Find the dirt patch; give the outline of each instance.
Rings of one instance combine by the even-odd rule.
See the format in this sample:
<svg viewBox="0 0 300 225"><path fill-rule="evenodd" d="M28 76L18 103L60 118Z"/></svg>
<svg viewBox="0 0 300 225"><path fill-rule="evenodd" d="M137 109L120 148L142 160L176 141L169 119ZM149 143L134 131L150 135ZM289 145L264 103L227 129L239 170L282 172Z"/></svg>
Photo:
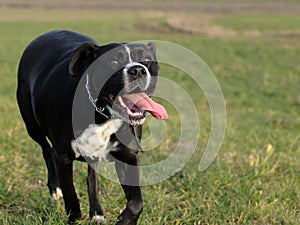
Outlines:
<svg viewBox="0 0 300 225"><path fill-rule="evenodd" d="M185 17L181 17L167 18L166 23L170 30L177 32L207 36L224 37L236 37L240 36L247 37L266 37L264 36L273 37L298 38L300 37L300 30L294 31L263 31L251 30L243 32L238 32L234 30L218 25L210 23L210 20L214 18L214 16L201 17L197 16L187 16Z"/></svg>
<svg viewBox="0 0 300 225"><path fill-rule="evenodd" d="M213 24L209 24L209 19L211 18L188 17L180 18L181 17L178 17L174 18L170 18L166 20L167 26L176 31L187 33L204 35L211 36L235 36L237 33L233 30L217 25Z"/></svg>
<svg viewBox="0 0 300 225"><path fill-rule="evenodd" d="M157 23L152 22L148 23L144 22L140 22L135 24L134 23L134 28L140 31L150 32L155 33L165 34L176 33L176 31L171 27L166 24L161 23L157 22Z"/></svg>

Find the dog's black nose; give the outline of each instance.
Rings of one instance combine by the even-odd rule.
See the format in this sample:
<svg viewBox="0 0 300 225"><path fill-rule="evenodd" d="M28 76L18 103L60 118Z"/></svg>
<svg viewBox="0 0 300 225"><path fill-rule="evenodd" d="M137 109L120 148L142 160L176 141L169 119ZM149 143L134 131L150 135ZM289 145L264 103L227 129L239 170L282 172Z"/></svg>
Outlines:
<svg viewBox="0 0 300 225"><path fill-rule="evenodd" d="M130 67L127 72L128 74L133 76L134 78L139 79L137 78L142 78L147 76L147 72L146 69L141 66L137 65Z"/></svg>

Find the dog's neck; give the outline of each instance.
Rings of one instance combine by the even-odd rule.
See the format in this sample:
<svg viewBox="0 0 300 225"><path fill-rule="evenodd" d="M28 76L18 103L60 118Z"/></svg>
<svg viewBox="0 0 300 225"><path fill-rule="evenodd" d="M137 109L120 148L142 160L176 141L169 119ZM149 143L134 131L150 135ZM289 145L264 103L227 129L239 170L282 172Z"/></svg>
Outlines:
<svg viewBox="0 0 300 225"><path fill-rule="evenodd" d="M111 117L111 115L108 115L104 113L105 109L109 106L107 105L98 107L97 104L98 98L93 98L93 97L90 90L89 81L89 74L87 74L86 77L87 77L86 80L86 92L87 90L89 100L95 109L95 111L102 115L103 116L107 119L110 119Z"/></svg>

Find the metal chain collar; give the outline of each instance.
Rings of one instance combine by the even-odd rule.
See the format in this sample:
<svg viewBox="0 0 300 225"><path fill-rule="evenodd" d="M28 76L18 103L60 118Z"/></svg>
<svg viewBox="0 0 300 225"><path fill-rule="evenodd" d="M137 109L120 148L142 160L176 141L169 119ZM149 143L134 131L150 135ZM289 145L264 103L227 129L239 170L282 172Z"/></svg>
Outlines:
<svg viewBox="0 0 300 225"><path fill-rule="evenodd" d="M90 101L94 107L96 111L108 119L111 117L109 116L104 113L103 113L105 109L105 107L97 107L96 103L98 99L96 98L94 99L91 94L89 84L89 76L87 73L86 87L85 85L88 95Z"/></svg>

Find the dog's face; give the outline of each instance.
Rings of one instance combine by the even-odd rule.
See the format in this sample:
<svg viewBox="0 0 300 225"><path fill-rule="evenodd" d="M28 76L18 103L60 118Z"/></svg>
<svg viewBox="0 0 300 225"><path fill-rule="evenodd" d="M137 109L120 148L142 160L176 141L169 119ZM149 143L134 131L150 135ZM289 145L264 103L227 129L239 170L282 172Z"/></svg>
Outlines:
<svg viewBox="0 0 300 225"><path fill-rule="evenodd" d="M166 112L162 106L152 101L151 96L155 90L159 67L156 58L156 51L154 43L151 42L146 45L137 43L115 44L110 44L102 47L88 46L93 53L94 60L99 59L93 69L92 86L93 84L95 91L100 83L101 89L98 98L102 105L105 103L110 112L111 115L122 119L133 125L141 125L145 120L146 112L150 112L155 117L159 119L163 119L167 117ZM76 61L73 65L73 72L76 65ZM92 51L94 47L96 51ZM72 66L72 59L70 64Z"/></svg>
<svg viewBox="0 0 300 225"><path fill-rule="evenodd" d="M108 97L111 95L115 97L120 94L127 94L140 92L144 92L149 95L153 94L156 84L158 73L159 68L158 64L156 60L155 50L155 46L152 42L147 45L132 43L128 43L115 46L117 44L111 44L105 47L104 52L105 53L101 52L101 68L107 75L109 74L110 78L105 84L101 91L102 96Z"/></svg>

